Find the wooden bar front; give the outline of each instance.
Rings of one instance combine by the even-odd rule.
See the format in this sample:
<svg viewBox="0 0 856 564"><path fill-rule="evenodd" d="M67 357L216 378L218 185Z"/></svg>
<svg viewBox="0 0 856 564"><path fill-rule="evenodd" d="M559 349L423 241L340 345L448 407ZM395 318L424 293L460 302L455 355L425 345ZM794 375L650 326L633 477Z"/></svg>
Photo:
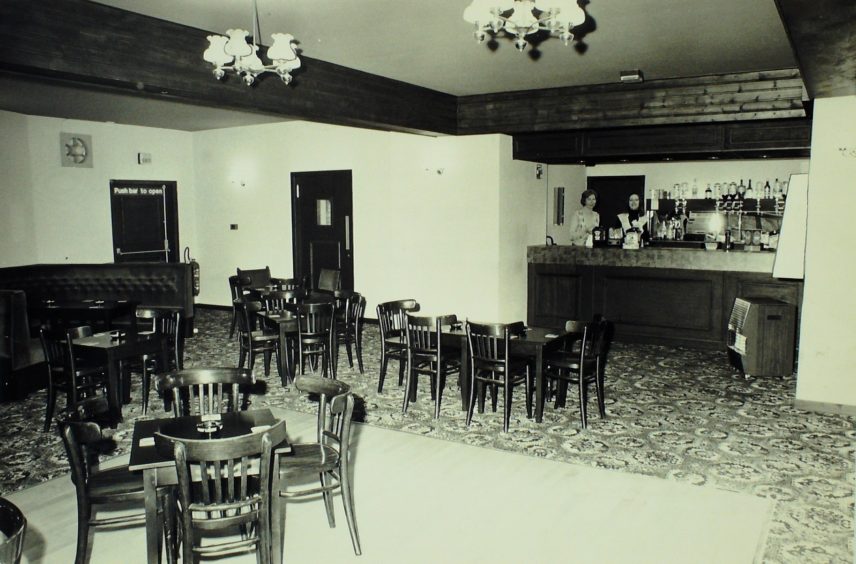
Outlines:
<svg viewBox="0 0 856 564"><path fill-rule="evenodd" d="M559 246L540 246L528 248L528 324L536 326L561 327L567 319L589 319L596 314L601 314L614 324L616 341L677 345L708 349L725 349L728 319L735 297L763 297L774 298L797 306L797 318L802 298L802 281L772 278L773 253L730 252L681 249L648 248L637 250Z"/></svg>

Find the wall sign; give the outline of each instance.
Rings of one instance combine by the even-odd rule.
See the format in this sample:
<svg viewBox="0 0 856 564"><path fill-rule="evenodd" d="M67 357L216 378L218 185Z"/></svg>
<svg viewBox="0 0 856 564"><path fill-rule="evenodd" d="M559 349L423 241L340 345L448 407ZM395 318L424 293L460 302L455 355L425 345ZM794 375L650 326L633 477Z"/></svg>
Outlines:
<svg viewBox="0 0 856 564"><path fill-rule="evenodd" d="M93 168L92 146L91 135L61 132L60 137L61 165L64 167L89 168Z"/></svg>

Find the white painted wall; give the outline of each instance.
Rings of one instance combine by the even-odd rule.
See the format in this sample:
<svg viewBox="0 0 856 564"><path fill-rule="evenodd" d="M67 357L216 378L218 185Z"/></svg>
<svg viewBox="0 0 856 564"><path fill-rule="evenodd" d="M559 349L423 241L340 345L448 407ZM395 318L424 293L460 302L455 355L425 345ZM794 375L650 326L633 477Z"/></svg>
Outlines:
<svg viewBox="0 0 856 564"><path fill-rule="evenodd" d="M35 239L32 235L35 219L33 205L32 177L30 163L28 118L22 115L0 110L0 129L3 133L0 137L0 266L12 266L32 263L37 255Z"/></svg>
<svg viewBox="0 0 856 564"><path fill-rule="evenodd" d="M579 200L582 193L586 188L586 167L581 165L548 165L547 170L548 181L546 189L547 221L546 235L552 236L556 245L570 245L570 230L569 219L572 212L577 210L580 206ZM564 215L564 224L560 225L555 225L555 205L554 188L560 186L565 188Z"/></svg>
<svg viewBox="0 0 856 564"><path fill-rule="evenodd" d="M15 139L16 146L9 152L17 158L9 170L5 161L6 149L4 145L3 202L10 201L22 210L22 216L12 219L13 238L30 242L5 251L0 261L3 266L37 263L111 262L113 258L109 183L110 179L175 180L178 184L180 244L195 246L195 211L193 204L192 136L187 132L104 123L59 119L0 112L0 125L5 132L25 133ZM61 167L60 131L92 135L93 168ZM144 166L137 164L137 152L152 153L153 164Z"/></svg>
<svg viewBox="0 0 856 564"><path fill-rule="evenodd" d="M809 176L804 298L802 310L797 392L797 400L856 406L856 382L854 366L856 359L856 325L853 321L856 310L856 294L853 287L854 274L853 221L848 217L856 206L856 96L817 99L814 105L811 166Z"/></svg>
<svg viewBox="0 0 856 564"><path fill-rule="evenodd" d="M498 290L499 294L499 309L495 321L510 322L521 320L525 321L527 317L527 278L528 266L525 246L545 244L545 231L546 201L543 197L549 179L546 173L539 180L536 175L536 164L529 162L512 160L512 139L504 135L500 140L499 246Z"/></svg>
<svg viewBox="0 0 856 564"><path fill-rule="evenodd" d="M227 305L229 298L227 279L236 269L270 266L275 276L287 277L292 274L290 176L292 172L348 169L353 173L355 288L366 295L368 315L373 318L376 303L410 297L418 299L425 314L455 313L460 316L491 320L500 316L500 297L496 283L485 287L483 280L497 280L500 268L500 244L525 263L525 247L531 242L527 229L515 228L500 236L501 158L511 161L510 139L499 135L460 137L428 137L302 122L274 124L194 133L194 158L197 183L198 234L203 243L197 251L203 274L200 303ZM543 204L537 201L517 210L517 221L534 226L543 233ZM525 268L514 271L509 283L525 289ZM523 188L516 185L506 191L517 199ZM237 231L228 230L231 223L240 224Z"/></svg>

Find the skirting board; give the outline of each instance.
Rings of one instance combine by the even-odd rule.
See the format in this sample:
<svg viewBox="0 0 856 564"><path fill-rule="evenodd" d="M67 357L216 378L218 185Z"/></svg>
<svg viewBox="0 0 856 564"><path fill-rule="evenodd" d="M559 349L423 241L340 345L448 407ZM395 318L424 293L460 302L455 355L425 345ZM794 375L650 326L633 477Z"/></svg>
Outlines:
<svg viewBox="0 0 856 564"><path fill-rule="evenodd" d="M856 406L817 401L794 399L794 407L801 410L821 413L856 416Z"/></svg>

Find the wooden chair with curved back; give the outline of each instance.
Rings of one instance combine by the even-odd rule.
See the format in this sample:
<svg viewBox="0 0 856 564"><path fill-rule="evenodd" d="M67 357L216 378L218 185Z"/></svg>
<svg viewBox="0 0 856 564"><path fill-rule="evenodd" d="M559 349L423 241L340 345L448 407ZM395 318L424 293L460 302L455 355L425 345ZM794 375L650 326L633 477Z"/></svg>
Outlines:
<svg viewBox="0 0 856 564"><path fill-rule="evenodd" d="M512 337L521 333L525 330L524 322L483 324L467 321L466 326L469 353L470 375L468 406L466 424L470 425L472 420L476 395L479 395L479 413L483 412L485 387L491 387L494 412L496 408L499 387L503 389L503 432L509 431L513 387L523 383L525 387L527 416L532 418L532 394L534 390L533 374L526 359L516 359L509 354L509 342Z"/></svg>
<svg viewBox="0 0 856 564"><path fill-rule="evenodd" d="M279 349L279 335L271 330L267 330L263 327L259 328L256 313L264 309L262 302L245 300L239 300L234 303L239 311L239 330L240 342L238 367L243 367L247 360L247 367L252 370L257 355L262 353L264 361L264 375L270 375L271 358L275 352L278 358L283 353ZM280 363L276 362L279 370Z"/></svg>
<svg viewBox="0 0 856 564"><path fill-rule="evenodd" d="M587 412L588 386L594 383L599 413L601 417L605 417L604 368L611 327L606 319L600 318L587 323L573 320L566 323L566 331L582 334L582 339L575 345L566 349L549 353L543 357L545 379L554 380L558 383L554 408L565 406L568 384L575 382L579 391L581 428L587 428Z"/></svg>
<svg viewBox="0 0 856 564"><path fill-rule="evenodd" d="M399 360L399 386L403 383L406 361L406 348L407 350L405 323L405 314L419 312L420 306L415 299L405 299L381 303L376 306L376 313L380 330L381 354L380 369L378 387L378 393L382 393L388 365L390 359Z"/></svg>
<svg viewBox="0 0 856 564"><path fill-rule="evenodd" d="M343 300L341 308L337 310L336 324L337 345L345 345L349 366L353 368L353 357L355 351L360 374L364 373L362 350L362 334L366 300L359 292L337 292L337 300Z"/></svg>
<svg viewBox="0 0 856 564"><path fill-rule="evenodd" d="M431 396L434 401L434 419L439 418L442 393L445 383L445 379L450 366L456 366L460 369L459 363L453 363L443 355L441 332L443 326L457 324L457 315L447 315L435 317L425 316L415 316L408 313L405 317L405 323L407 366L405 391L402 412L406 413L410 402L415 401L418 375L429 375L431 382Z"/></svg>
<svg viewBox="0 0 856 564"><path fill-rule="evenodd" d="M99 455L104 453L109 442L102 434L102 427L98 420L110 416L106 400L102 395L80 401L57 415L55 419L68 459L71 472L71 479L75 486L77 502L77 543L75 563L82 564L87 561L90 527L121 528L145 523L145 512L120 515L103 519L93 518L93 508L125 508L130 504L138 504L143 510L144 490L142 474L129 471L127 465L115 466L103 470L99 466ZM159 543L166 537L168 561L174 561L173 540L173 524L170 511L172 491L171 486L157 488L158 512L163 533Z"/></svg>
<svg viewBox="0 0 856 564"><path fill-rule="evenodd" d="M158 376L158 386L170 400L174 416L203 415L230 412L248 409L253 386L256 381L253 371L249 369L226 367L222 368L192 368L160 374Z"/></svg>
<svg viewBox="0 0 856 564"><path fill-rule="evenodd" d="M334 327L335 315L335 305L333 301L326 301L322 302L302 303L297 304L294 310L298 317L298 334L297 341L299 372L304 375L307 360L314 369L320 362L323 375L327 377L328 369L332 378L336 379L336 368L334 361L336 332Z"/></svg>
<svg viewBox="0 0 856 564"><path fill-rule="evenodd" d="M143 354L140 367L142 378L142 402L143 414L147 413L149 401L151 382L151 373L182 369L183 363L183 337L181 331L181 315L179 311L153 308L136 308L137 325L141 333L152 333L158 335L166 341L167 353L166 366L162 366L159 355Z"/></svg>
<svg viewBox="0 0 856 564"><path fill-rule="evenodd" d="M354 397L348 385L337 380L308 376L299 376L295 382L295 387L301 392L318 397L317 442L305 444L291 444L287 453L274 451L274 473L272 485L272 521L274 562L281 562L283 545L282 500L322 494L330 527L335 527L332 493L340 490L355 555L362 554L354 509L354 499L351 478L351 438ZM300 476L320 476L320 484L315 483L302 487L296 487Z"/></svg>
<svg viewBox="0 0 856 564"><path fill-rule="evenodd" d="M286 422L282 420L265 430L235 437L216 439L186 439L155 433L155 447L162 452L171 452L174 458L178 480L176 512L182 535L182 561L190 563L203 556L214 557L254 549L260 562L264 564L271 562L270 498L272 447L286 440ZM201 543L202 537L209 537L212 541Z"/></svg>

